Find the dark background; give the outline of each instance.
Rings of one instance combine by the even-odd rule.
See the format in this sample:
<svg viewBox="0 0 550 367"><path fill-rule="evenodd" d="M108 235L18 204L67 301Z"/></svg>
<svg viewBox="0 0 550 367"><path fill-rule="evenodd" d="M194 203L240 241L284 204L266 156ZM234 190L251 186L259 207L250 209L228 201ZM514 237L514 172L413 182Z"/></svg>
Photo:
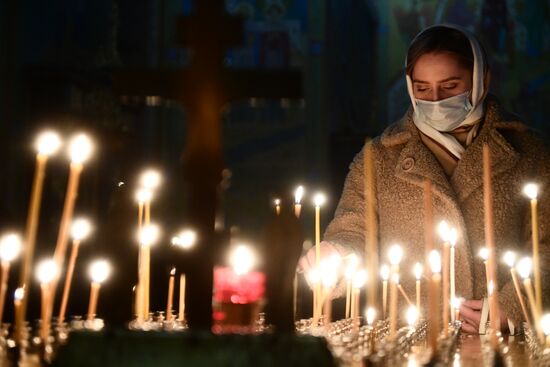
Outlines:
<svg viewBox="0 0 550 367"><path fill-rule="evenodd" d="M263 225L273 210L273 199L280 196L288 204L295 186L302 182L310 193L321 188L330 198L322 216L325 224L332 215L349 163L367 136L375 136L405 111L408 103L402 69L407 45L419 30L434 23L451 22L465 26L479 35L491 57L493 76L492 90L507 108L520 115L530 125L548 134L547 116L550 110L550 1L458 0L445 1L303 0L227 0L226 11L246 18L243 46L227 50L224 64L228 69L277 70L299 70L302 74L303 98L275 100L241 99L228 104L221 113L223 161L232 177L219 202L225 230L259 245ZM151 165L161 169L165 177L162 190L153 207L153 218L162 224L165 236L153 252L153 310L164 308L167 273L174 256L187 256L169 248L169 236L193 215L184 204L187 192L181 168L181 155L187 142L194 137L187 135L185 107L171 99L121 98L113 88L113 75L125 71L146 68L155 71L185 69L193 52L176 39L176 20L193 12L192 0L63 0L52 2L30 0L0 2L0 153L4 163L0 175L0 231L17 230L23 233L34 164L33 138L44 127L56 127L65 137L82 128L92 134L97 144L93 160L84 169L76 213L91 217L96 227L93 237L83 246L76 273L69 314L85 314L87 302L88 282L87 267L90 259L101 255L113 259L114 273L100 297L100 315L118 322L130 319L131 286L135 283L137 247L133 237L138 211L131 201L137 176L142 169ZM68 161L61 153L48 164L38 240L37 259L53 253L68 173ZM313 237L311 197L305 198L303 224L308 241ZM12 272L5 320L11 319L11 297L18 274L17 263ZM38 317L38 296L31 294L31 318Z"/></svg>

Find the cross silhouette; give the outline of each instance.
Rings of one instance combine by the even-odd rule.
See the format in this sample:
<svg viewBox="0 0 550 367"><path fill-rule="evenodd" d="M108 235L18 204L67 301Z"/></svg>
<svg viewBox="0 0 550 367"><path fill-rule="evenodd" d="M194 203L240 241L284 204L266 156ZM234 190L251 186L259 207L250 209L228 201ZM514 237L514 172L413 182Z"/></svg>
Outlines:
<svg viewBox="0 0 550 367"><path fill-rule="evenodd" d="M187 268L190 299L188 306L189 322L192 327L207 328L211 327L212 271L215 253L220 250L220 238L214 234L214 224L216 205L216 188L220 181L223 167L221 132L221 116L223 107L230 102L254 97L274 99L303 99L302 76L300 70L230 70L224 67L224 58L227 47L239 45L243 37L243 19L226 14L224 0L194 1L192 15L179 18L177 25L177 36L178 42L192 49L192 60L189 68L174 70L138 70L119 72L114 75L114 89L119 95L134 96L158 96L180 102L185 108L189 125L186 145L183 154L186 178L189 184L188 207L193 218L186 218L186 222L190 222L199 230L201 241L194 255L199 261L192 261L192 266Z"/></svg>

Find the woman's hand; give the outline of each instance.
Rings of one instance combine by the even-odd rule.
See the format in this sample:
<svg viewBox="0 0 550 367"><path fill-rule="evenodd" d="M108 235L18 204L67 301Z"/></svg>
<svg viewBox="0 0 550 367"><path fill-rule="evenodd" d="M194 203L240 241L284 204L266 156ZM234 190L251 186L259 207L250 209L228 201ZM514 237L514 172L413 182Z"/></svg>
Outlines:
<svg viewBox="0 0 550 367"><path fill-rule="evenodd" d="M316 267L316 250L315 245L309 249L305 255L301 257L298 263L298 272L302 272L306 274L312 269ZM320 259L328 258L335 255L340 256L340 252L336 249L335 245L330 242L322 241L320 244Z"/></svg>
<svg viewBox="0 0 550 367"><path fill-rule="evenodd" d="M463 321L462 326L462 330L467 333L475 334L479 333L479 327L481 319L481 312L483 305L483 300L466 300L461 304L460 311L460 319ZM508 326L507 317L502 310L499 311L500 319L500 326L501 330L507 330Z"/></svg>

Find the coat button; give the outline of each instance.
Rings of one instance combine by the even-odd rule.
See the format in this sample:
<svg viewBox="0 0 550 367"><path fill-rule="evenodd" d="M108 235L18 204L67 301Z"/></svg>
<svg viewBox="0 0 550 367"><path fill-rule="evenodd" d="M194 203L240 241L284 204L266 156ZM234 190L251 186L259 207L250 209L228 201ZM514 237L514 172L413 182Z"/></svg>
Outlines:
<svg viewBox="0 0 550 367"><path fill-rule="evenodd" d="M406 157L402 162L401 166L404 171L410 171L414 166L415 162L413 158L411 157Z"/></svg>

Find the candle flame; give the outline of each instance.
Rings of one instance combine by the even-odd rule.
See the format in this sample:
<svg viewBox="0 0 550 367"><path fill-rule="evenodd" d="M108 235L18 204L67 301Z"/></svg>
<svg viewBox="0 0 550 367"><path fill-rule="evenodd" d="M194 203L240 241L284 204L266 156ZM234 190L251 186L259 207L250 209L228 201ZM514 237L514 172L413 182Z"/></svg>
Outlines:
<svg viewBox="0 0 550 367"><path fill-rule="evenodd" d="M277 207L278 206L281 204L281 200L277 198L275 200L274 198L274 203Z"/></svg>
<svg viewBox="0 0 550 367"><path fill-rule="evenodd" d="M489 249L487 247L483 247L479 249L478 255L485 261L487 261L489 258Z"/></svg>
<svg viewBox="0 0 550 367"><path fill-rule="evenodd" d="M429 254L428 258L430 266L432 273L440 273L441 271L441 258L440 253L436 250L432 250Z"/></svg>
<svg viewBox="0 0 550 367"><path fill-rule="evenodd" d="M546 313L548 314L543 315L540 321L540 326L546 336L550 336L550 314Z"/></svg>
<svg viewBox="0 0 550 367"><path fill-rule="evenodd" d="M401 261L403 256L403 251L402 249L399 245L395 244L389 248L388 255L388 257L390 264L394 265L398 265Z"/></svg>
<svg viewBox="0 0 550 367"><path fill-rule="evenodd" d="M444 242L449 242L450 227L449 226L446 221L441 221L438 226L438 232L441 238Z"/></svg>
<svg viewBox="0 0 550 367"><path fill-rule="evenodd" d="M170 276L175 276L176 272L176 268L174 267L173 267L170 272Z"/></svg>
<svg viewBox="0 0 550 367"><path fill-rule="evenodd" d="M389 279L390 273L390 269L388 265L383 264L380 269L380 275L383 280L386 281Z"/></svg>
<svg viewBox="0 0 550 367"><path fill-rule="evenodd" d="M456 244L458 237L458 231L454 228L452 228L449 233L449 243L451 247L454 247Z"/></svg>
<svg viewBox="0 0 550 367"><path fill-rule="evenodd" d="M504 255L503 256L503 262L508 266L511 268L513 268L515 264L516 260L516 254L512 251L506 251Z"/></svg>
<svg viewBox="0 0 550 367"><path fill-rule="evenodd" d="M186 250L190 249L195 246L195 245L197 241L197 232L191 229L186 229L181 231L178 235L173 237L171 243L172 241L172 245L179 247Z"/></svg>
<svg viewBox="0 0 550 367"><path fill-rule="evenodd" d="M150 246L154 244L158 239L160 231L158 226L154 224L150 224L142 228L138 235L139 239L139 243L144 246Z"/></svg>
<svg viewBox="0 0 550 367"><path fill-rule="evenodd" d="M412 327L417 323L418 317L418 311L416 307L414 306L409 306L406 312L406 316L407 324L411 327Z"/></svg>
<svg viewBox="0 0 550 367"><path fill-rule="evenodd" d="M532 269L532 259L529 257L525 257L518 261L518 262L516 266L518 274L524 279L528 279L530 276Z"/></svg>
<svg viewBox="0 0 550 367"><path fill-rule="evenodd" d="M14 299L18 301L22 300L24 298L25 292L24 288L22 287L20 287L16 289L14 293Z"/></svg>
<svg viewBox="0 0 550 367"><path fill-rule="evenodd" d="M61 145L61 140L59 136L56 132L52 131L45 131L39 135L36 141L36 148L39 154L46 156L50 156L56 153L59 149Z"/></svg>
<svg viewBox="0 0 550 367"><path fill-rule="evenodd" d="M294 193L295 199L295 204L300 204L304 194L304 187L300 185L300 187L299 185L295 191L295 195Z"/></svg>
<svg viewBox="0 0 550 367"><path fill-rule="evenodd" d="M0 238L0 259L3 261L10 262L14 260L19 255L21 251L22 243L21 237L17 234L13 233L10 233L5 235Z"/></svg>
<svg viewBox="0 0 550 367"><path fill-rule="evenodd" d="M111 267L106 260L97 260L92 263L90 267L90 275L93 282L98 283L103 283L109 276L111 272Z"/></svg>
<svg viewBox="0 0 550 367"><path fill-rule="evenodd" d="M136 191L136 199L140 204L149 203L152 199L153 193L150 189L146 188L142 188Z"/></svg>
<svg viewBox="0 0 550 367"><path fill-rule="evenodd" d="M397 285L399 285L400 281L400 278L398 273L393 273L391 277L391 281Z"/></svg>
<svg viewBox="0 0 550 367"><path fill-rule="evenodd" d="M90 234L91 230L91 225L89 221L87 219L83 218L78 218L73 221L73 223L71 227L71 235L73 239L73 240L80 241L84 239Z"/></svg>
<svg viewBox="0 0 550 367"><path fill-rule="evenodd" d="M537 199L538 193L538 185L533 183L529 183L524 186L523 192L526 196L532 200L533 200Z"/></svg>
<svg viewBox="0 0 550 367"><path fill-rule="evenodd" d="M462 299L456 297L451 300L451 306L456 310L460 308L462 301Z"/></svg>
<svg viewBox="0 0 550 367"><path fill-rule="evenodd" d="M307 275L308 282L313 285L320 283L321 279L320 278L319 270L317 269L311 269Z"/></svg>
<svg viewBox="0 0 550 367"><path fill-rule="evenodd" d="M72 138L69 144L69 154L72 162L78 164L84 163L91 155L93 150L93 146L90 138L86 135L81 133L77 135Z"/></svg>
<svg viewBox="0 0 550 367"><path fill-rule="evenodd" d="M243 245L238 245L234 250L230 256L230 262L232 267L234 271L237 275L242 275L248 273L252 268L255 262L254 255L252 251L249 246Z"/></svg>
<svg viewBox="0 0 550 367"><path fill-rule="evenodd" d="M414 268L414 273L416 280L421 280L422 275L423 273L423 269L422 265L418 262L416 262Z"/></svg>
<svg viewBox="0 0 550 367"><path fill-rule="evenodd" d="M147 189L152 190L157 189L161 182L161 174L156 170L152 169L148 169L141 174L140 181L141 186Z"/></svg>
<svg viewBox="0 0 550 367"><path fill-rule="evenodd" d="M326 200L326 196L322 193L318 193L314 196L313 200L315 207L320 207L325 204Z"/></svg>
<svg viewBox="0 0 550 367"><path fill-rule="evenodd" d="M362 269L355 273L353 278L352 281L352 287L358 289L356 288L361 288L366 284L367 280L367 274L366 270Z"/></svg>
<svg viewBox="0 0 550 367"><path fill-rule="evenodd" d="M376 314L376 310L372 307L368 307L366 313L367 324L371 327L374 322L374 321Z"/></svg>
<svg viewBox="0 0 550 367"><path fill-rule="evenodd" d="M37 269L37 278L41 284L48 284L56 278L59 270L57 265L55 261L51 259L47 259L49 260L44 260L38 264Z"/></svg>

